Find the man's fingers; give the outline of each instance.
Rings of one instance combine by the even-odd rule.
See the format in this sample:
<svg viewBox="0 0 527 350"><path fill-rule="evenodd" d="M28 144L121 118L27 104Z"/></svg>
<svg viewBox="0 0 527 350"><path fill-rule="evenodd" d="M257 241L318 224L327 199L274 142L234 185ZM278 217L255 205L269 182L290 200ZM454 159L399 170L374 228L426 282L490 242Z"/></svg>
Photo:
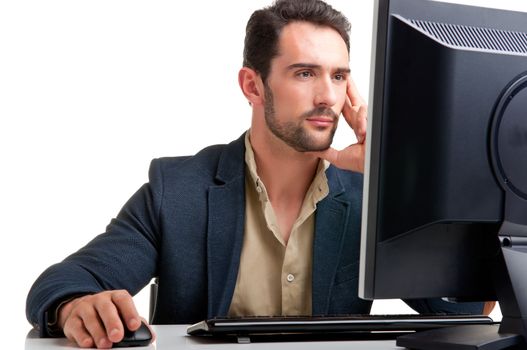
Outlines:
<svg viewBox="0 0 527 350"><path fill-rule="evenodd" d="M349 146L344 149L339 151L331 147L324 151L320 152L312 152L317 156L328 161L335 166L342 169L349 170L362 173L364 172L364 151L365 147L364 144L357 143Z"/></svg>
<svg viewBox="0 0 527 350"><path fill-rule="evenodd" d="M82 348L90 348L95 346L93 339L86 329L85 329L84 325L82 321L79 317L70 317L67 321L65 325L63 330L66 337L71 341L75 343Z"/></svg>
<svg viewBox="0 0 527 350"><path fill-rule="evenodd" d="M358 109L352 121L352 125L351 125L357 137L357 139L359 143L363 143L365 139L366 135L367 127L367 106L363 103Z"/></svg>
<svg viewBox="0 0 527 350"><path fill-rule="evenodd" d="M347 95L350 99L351 105L353 106L366 104L364 100L361 96L352 78L350 76L347 81Z"/></svg>
<svg viewBox="0 0 527 350"><path fill-rule="evenodd" d="M349 126L353 129L359 143L363 143L366 137L367 121L367 105L360 95L356 86L350 77L347 84L347 92L346 101L342 113Z"/></svg>
<svg viewBox="0 0 527 350"><path fill-rule="evenodd" d="M343 115L346 121L354 131L355 134L359 143L363 143L365 139L366 135L367 127L367 107L364 103L363 105L350 107L349 109L343 110Z"/></svg>
<svg viewBox="0 0 527 350"><path fill-rule="evenodd" d="M114 342L119 342L124 336L125 327L133 331L137 330L141 324L141 320L134 305L132 297L127 291L123 290L117 291L108 291L77 298L66 304L63 307L59 312L59 323L68 339L75 342L81 347L111 348Z"/></svg>
<svg viewBox="0 0 527 350"><path fill-rule="evenodd" d="M86 302L80 302L87 305L79 305L79 307L83 307L79 311L79 315L85 328L91 336L97 348L109 348L112 346L112 342L108 339L105 328L100 319L98 314L94 307L90 304Z"/></svg>
<svg viewBox="0 0 527 350"><path fill-rule="evenodd" d="M121 316L124 323L129 330L134 331L138 329L141 325L141 321L138 313L135 307L132 297L126 290L121 290L112 292L111 299L118 311Z"/></svg>
<svg viewBox="0 0 527 350"><path fill-rule="evenodd" d="M104 326L106 333L107 338L112 342L119 342L124 336L124 326L120 317L118 310L111 300L107 298L100 300L95 303L95 308Z"/></svg>
<svg viewBox="0 0 527 350"><path fill-rule="evenodd" d="M328 150L317 152L313 152L314 155L325 160L338 167L337 165L338 159L338 151L332 147L331 147L327 149Z"/></svg>

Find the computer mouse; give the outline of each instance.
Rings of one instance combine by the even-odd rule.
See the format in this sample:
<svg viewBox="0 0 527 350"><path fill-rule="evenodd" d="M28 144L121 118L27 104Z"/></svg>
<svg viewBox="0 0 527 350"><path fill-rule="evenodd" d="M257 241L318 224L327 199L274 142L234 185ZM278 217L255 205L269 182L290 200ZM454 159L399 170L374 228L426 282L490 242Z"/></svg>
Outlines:
<svg viewBox="0 0 527 350"><path fill-rule="evenodd" d="M130 347L143 346L147 346L151 343L152 339L152 334L149 329L147 325L143 322L141 322L141 326L135 331L131 331L125 328L125 333L123 339L119 342L113 344L113 347Z"/></svg>

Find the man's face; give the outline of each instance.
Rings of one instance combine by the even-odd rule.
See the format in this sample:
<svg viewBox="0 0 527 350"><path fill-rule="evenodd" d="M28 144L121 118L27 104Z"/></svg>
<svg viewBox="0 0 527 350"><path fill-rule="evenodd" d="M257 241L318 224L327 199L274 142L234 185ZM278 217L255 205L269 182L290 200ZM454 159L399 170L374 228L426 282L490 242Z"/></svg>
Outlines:
<svg viewBox="0 0 527 350"><path fill-rule="evenodd" d="M318 26L305 22L293 22L283 28L279 43L279 54L271 62L271 69L265 85L265 118L267 126L274 135L299 152L326 150L331 145L341 111L345 102L347 81L349 73L348 52L345 43L337 31L328 27Z"/></svg>

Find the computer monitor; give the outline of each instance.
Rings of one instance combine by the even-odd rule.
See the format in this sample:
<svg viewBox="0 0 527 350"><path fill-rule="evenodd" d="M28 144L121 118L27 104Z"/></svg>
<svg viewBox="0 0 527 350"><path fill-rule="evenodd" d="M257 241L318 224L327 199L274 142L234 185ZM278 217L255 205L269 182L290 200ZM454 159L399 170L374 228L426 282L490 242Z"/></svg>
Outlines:
<svg viewBox="0 0 527 350"><path fill-rule="evenodd" d="M500 333L527 334L527 14L524 13L424 0L375 0L371 83L366 150L359 296L366 299L447 297L462 300L499 300L503 316Z"/></svg>

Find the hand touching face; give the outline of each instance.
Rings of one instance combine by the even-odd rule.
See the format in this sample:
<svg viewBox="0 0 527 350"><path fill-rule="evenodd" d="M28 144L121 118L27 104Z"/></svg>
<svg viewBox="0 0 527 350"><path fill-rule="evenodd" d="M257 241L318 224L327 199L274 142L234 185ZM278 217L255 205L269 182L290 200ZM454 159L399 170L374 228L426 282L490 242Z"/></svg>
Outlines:
<svg viewBox="0 0 527 350"><path fill-rule="evenodd" d="M358 92L353 80L349 77L347 83L347 95L345 104L342 111L344 118L349 126L353 129L357 138L358 142L349 146L344 149L339 151L333 148L320 152L312 153L319 157L328 161L339 168L364 173L365 145L367 122L367 106L365 102Z"/></svg>

